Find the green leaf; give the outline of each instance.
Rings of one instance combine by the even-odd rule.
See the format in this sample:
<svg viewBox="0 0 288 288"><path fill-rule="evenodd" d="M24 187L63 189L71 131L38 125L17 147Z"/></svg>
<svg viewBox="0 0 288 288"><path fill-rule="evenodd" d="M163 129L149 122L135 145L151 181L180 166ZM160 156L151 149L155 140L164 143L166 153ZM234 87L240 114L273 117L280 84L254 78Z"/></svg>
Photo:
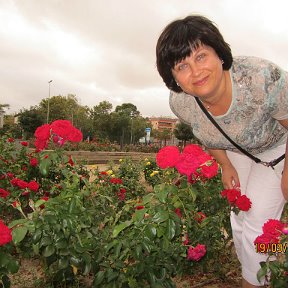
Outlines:
<svg viewBox="0 0 288 288"><path fill-rule="evenodd" d="M63 269L67 268L69 264L69 262L67 258L60 258L58 262L58 268L62 270Z"/></svg>
<svg viewBox="0 0 288 288"><path fill-rule="evenodd" d="M157 233L157 232L156 228L151 224L148 224L144 231L145 235L146 236L150 239L153 240L155 237Z"/></svg>
<svg viewBox="0 0 288 288"><path fill-rule="evenodd" d="M33 244L36 244L41 239L42 235L42 229L37 229L34 233L32 239Z"/></svg>
<svg viewBox="0 0 288 288"><path fill-rule="evenodd" d="M130 221L126 221L116 226L113 230L112 236L113 238L117 237L120 232L131 225L132 222Z"/></svg>
<svg viewBox="0 0 288 288"><path fill-rule="evenodd" d="M136 222L140 222L144 217L144 216L147 211L147 209L143 208L145 209L137 210L136 210L133 216L133 220Z"/></svg>
<svg viewBox="0 0 288 288"><path fill-rule="evenodd" d="M105 274L105 271L99 271L96 275L93 282L93 287L100 287L99 285L103 282Z"/></svg>
<svg viewBox="0 0 288 288"><path fill-rule="evenodd" d="M55 247L53 245L49 245L45 247L42 253L43 256L45 257L49 257L54 254L55 251Z"/></svg>
<svg viewBox="0 0 288 288"><path fill-rule="evenodd" d="M122 246L122 242L120 242L115 246L114 251L115 258L116 256L118 259Z"/></svg>
<svg viewBox="0 0 288 288"><path fill-rule="evenodd" d="M146 205L147 203L151 203L152 198L154 197L153 193L148 193L150 194L145 195L142 200L143 205Z"/></svg>
<svg viewBox="0 0 288 288"><path fill-rule="evenodd" d="M12 236L14 244L16 245L22 241L25 237L28 231L28 228L24 226L19 226L21 227L17 227L12 230Z"/></svg>
<svg viewBox="0 0 288 288"><path fill-rule="evenodd" d="M267 273L267 267L265 262L262 262L260 263L261 267L260 269L257 273L257 278L260 283L261 279L263 279Z"/></svg>
<svg viewBox="0 0 288 288"><path fill-rule="evenodd" d="M10 222L8 226L10 229L14 227L15 226L19 225L24 224L27 222L27 219L19 219L15 220L12 220L14 221Z"/></svg>
<svg viewBox="0 0 288 288"><path fill-rule="evenodd" d="M165 188L159 191L157 191L156 196L159 200L160 202L165 203L166 203L166 200L169 192L167 188L166 190Z"/></svg>
<svg viewBox="0 0 288 288"><path fill-rule="evenodd" d="M118 276L118 273L114 271L111 269L109 269L106 274L107 274L107 282L110 282Z"/></svg>
<svg viewBox="0 0 288 288"><path fill-rule="evenodd" d="M166 221L169 217L169 213L167 211L163 210L158 212L153 216L152 221L156 223L160 223Z"/></svg>
<svg viewBox="0 0 288 288"><path fill-rule="evenodd" d="M171 219L169 219L167 223L166 232L166 237L170 240L172 240L174 238L176 229L176 225L174 221Z"/></svg>

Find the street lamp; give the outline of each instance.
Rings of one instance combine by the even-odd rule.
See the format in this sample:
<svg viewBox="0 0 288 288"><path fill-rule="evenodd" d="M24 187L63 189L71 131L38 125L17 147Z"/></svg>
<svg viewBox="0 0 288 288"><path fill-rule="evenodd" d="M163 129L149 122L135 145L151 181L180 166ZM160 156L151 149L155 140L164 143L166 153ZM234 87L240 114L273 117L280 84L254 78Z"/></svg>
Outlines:
<svg viewBox="0 0 288 288"><path fill-rule="evenodd" d="M53 80L49 80L51 81L48 81L49 90L48 94L48 98L47 113L47 125L49 123L49 119L50 107L50 85Z"/></svg>
<svg viewBox="0 0 288 288"><path fill-rule="evenodd" d="M133 114L132 110L130 114L131 120L131 131L130 134L131 132L130 144L134 143L133 142Z"/></svg>

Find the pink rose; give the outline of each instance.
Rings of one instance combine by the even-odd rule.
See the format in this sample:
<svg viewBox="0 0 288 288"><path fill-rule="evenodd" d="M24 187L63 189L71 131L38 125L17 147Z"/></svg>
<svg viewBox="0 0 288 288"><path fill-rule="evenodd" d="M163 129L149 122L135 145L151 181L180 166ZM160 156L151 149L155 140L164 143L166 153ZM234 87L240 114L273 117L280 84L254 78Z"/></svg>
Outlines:
<svg viewBox="0 0 288 288"><path fill-rule="evenodd" d="M194 249L191 245L188 249L187 259L191 261L199 261L206 253L206 246L201 244L197 244L197 245Z"/></svg>

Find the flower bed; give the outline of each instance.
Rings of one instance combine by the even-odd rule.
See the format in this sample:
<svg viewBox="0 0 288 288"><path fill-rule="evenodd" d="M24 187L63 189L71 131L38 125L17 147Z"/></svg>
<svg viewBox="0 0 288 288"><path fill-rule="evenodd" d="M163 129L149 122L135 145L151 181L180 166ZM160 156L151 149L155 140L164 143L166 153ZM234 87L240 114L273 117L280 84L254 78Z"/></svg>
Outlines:
<svg viewBox="0 0 288 288"><path fill-rule="evenodd" d="M91 172L84 166L77 164L74 158L63 152L63 145L68 141L79 141L81 134L72 127L68 121L58 120L47 126L40 127L36 132L36 150L30 153L24 144L17 150L12 139L4 136L1 141L1 173L0 208L3 213L2 231L8 240L0 246L0 275L3 287L9 287L9 273L15 273L20 266L16 259L31 255L36 259L40 259L44 266L46 286L50 283L54 285L71 285L84 276L92 280L92 287L175 287L175 279L187 275L206 273L224 277L231 268L232 247L229 217L231 210L248 210L251 204L248 199L243 199L239 193L228 191L223 192L217 162L197 145L187 145L181 154L177 147L166 147L159 151L156 158L136 162L129 158L122 159L115 165L104 171L95 170ZM53 151L44 151L50 140L59 148Z"/></svg>

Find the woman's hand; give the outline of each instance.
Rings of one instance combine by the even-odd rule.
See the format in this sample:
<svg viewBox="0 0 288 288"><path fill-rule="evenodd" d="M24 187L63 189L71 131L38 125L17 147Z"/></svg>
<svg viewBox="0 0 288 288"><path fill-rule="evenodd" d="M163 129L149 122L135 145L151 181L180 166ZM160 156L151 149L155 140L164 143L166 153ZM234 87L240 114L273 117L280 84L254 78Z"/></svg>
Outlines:
<svg viewBox="0 0 288 288"><path fill-rule="evenodd" d="M288 200L288 173L287 169L284 169L283 172L281 182L281 186L283 195L287 202Z"/></svg>
<svg viewBox="0 0 288 288"><path fill-rule="evenodd" d="M231 163L226 163L228 164L224 164L221 166L222 170L222 182L225 189L229 189L240 188L240 183L237 171ZM287 184L287 188L288 190L288 186ZM288 181L288 178L287 179ZM288 185L288 182L287 183Z"/></svg>

